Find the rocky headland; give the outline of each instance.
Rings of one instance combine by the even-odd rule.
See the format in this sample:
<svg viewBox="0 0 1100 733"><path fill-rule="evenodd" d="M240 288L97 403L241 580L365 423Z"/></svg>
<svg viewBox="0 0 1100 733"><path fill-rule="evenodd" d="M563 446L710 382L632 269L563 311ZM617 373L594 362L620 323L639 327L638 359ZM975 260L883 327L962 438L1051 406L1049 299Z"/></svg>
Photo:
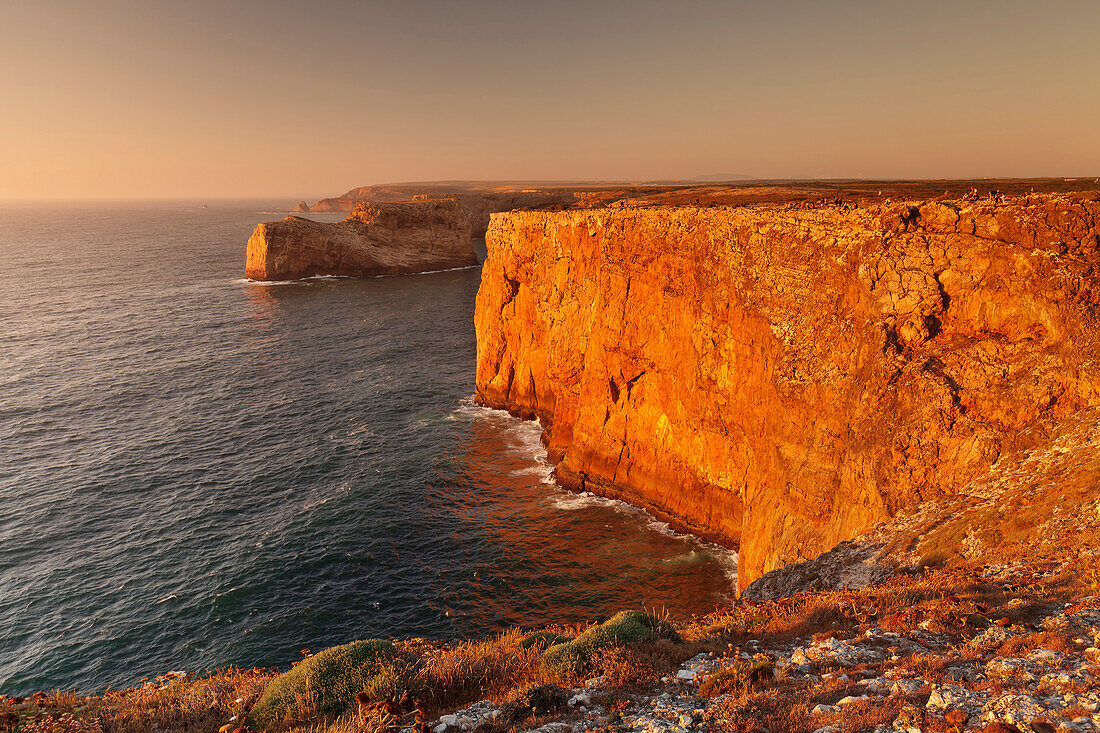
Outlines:
<svg viewBox="0 0 1100 733"><path fill-rule="evenodd" d="M284 280L323 275L371 276L408 274L477 265L478 260L470 240L470 221L466 210L454 200L431 200L411 203L361 204L341 223L321 223L291 215L281 221L258 224L248 242L246 256L246 277L261 281Z"/></svg>
<svg viewBox="0 0 1100 733"><path fill-rule="evenodd" d="M551 189L547 190L505 186L480 187L475 185L443 184L391 184L355 188L338 197L322 199L304 210L314 212L332 212L353 211L359 204L388 203L446 198L454 199L463 207L471 223L472 237L484 237L491 213L521 209L529 209L572 205L577 197L572 188Z"/></svg>
<svg viewBox="0 0 1100 733"><path fill-rule="evenodd" d="M475 641L367 640L311 652L285 670L233 668L193 675L181 670L104 694L50 693L0 697L0 731L105 733L109 731L306 731L386 733L1079 733L1100 731L1100 369L1095 360L1100 302L1100 194L1068 191L1062 181L1031 195L1032 181L1000 185L1019 194L928 198L943 182L834 186L846 195L821 196L824 187L711 186L653 192L587 192L572 210L494 214L477 305L478 400L540 421L561 482L576 489L623 497L678 525L741 549L739 596L707 616L681 620L638 610L546 629L489 630ZM426 202L356 210L364 221L318 226L423 230L424 205L448 209L443 231L455 230L457 203ZM287 218L307 233L315 223Z"/></svg>
<svg viewBox="0 0 1100 733"><path fill-rule="evenodd" d="M625 200L601 209L494 214L475 316L478 342L477 398L481 404L540 419L559 482L574 489L625 499L680 527L739 549L739 590L786 564L807 560L920 503L962 495L1002 457L1046 446L1060 424L1100 401L1100 365L1096 361L1100 291L1100 204L1095 193L897 202L893 203L684 207Z"/></svg>

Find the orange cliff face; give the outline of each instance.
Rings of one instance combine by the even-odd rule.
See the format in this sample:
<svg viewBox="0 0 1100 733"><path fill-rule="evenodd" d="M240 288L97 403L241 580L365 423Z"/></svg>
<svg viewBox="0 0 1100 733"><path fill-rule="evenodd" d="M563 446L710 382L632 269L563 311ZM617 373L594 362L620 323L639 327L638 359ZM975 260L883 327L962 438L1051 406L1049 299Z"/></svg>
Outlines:
<svg viewBox="0 0 1100 733"><path fill-rule="evenodd" d="M321 223L290 215L281 221L258 224L248 242L246 254L246 277L256 280L284 280L320 275L342 275L361 276L405 274L477 265L478 260L472 246L469 216L455 200L435 200L412 203L360 204L343 222Z"/></svg>
<svg viewBox="0 0 1100 733"><path fill-rule="evenodd" d="M915 504L954 492L989 469L1003 451L1027 448L1078 409L1100 403L1100 365L1095 358L1100 334L1100 205L1095 194L1025 196L1005 203L931 202L854 209L706 208L625 208L493 215L475 316L478 350L477 392L480 403L544 421L546 442L563 485L628 500L683 528L740 549L739 591L766 572L818 554Z"/></svg>

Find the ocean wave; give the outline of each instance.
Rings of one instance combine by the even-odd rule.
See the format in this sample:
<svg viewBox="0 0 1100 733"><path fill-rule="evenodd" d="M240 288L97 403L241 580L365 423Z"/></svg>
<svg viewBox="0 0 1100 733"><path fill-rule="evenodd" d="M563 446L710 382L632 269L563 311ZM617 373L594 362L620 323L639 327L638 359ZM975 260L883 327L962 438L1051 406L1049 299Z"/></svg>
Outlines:
<svg viewBox="0 0 1100 733"><path fill-rule="evenodd" d="M545 447L541 441L543 427L537 420L527 421L514 417L510 413L476 404L473 397L468 397L449 415L447 419L491 420L502 425L505 434L512 438L510 448L531 460L532 465L511 471L512 476L536 475L541 477L541 482L556 489L548 498L550 505L562 511L577 511L597 507L612 510L639 520L649 531L687 541L714 558L722 567L727 577L734 582L737 577L738 553L734 550L704 540L694 534L677 532L669 524L654 517L644 510L621 500L605 497L589 492L571 492L559 487L553 476L554 466L548 461Z"/></svg>
<svg viewBox="0 0 1100 733"><path fill-rule="evenodd" d="M232 280L234 284L241 284L265 286L275 286L297 284L305 284L312 281L338 279L359 279L355 276L347 275L325 274L293 279L273 281L256 280L249 278L240 278ZM410 273L396 274L372 275L370 279L415 276L460 271L480 268L482 264L480 264L459 267Z"/></svg>
<svg viewBox="0 0 1100 733"><path fill-rule="evenodd" d="M274 281L269 281L257 280L249 278L240 278L233 281L234 284L241 284L265 286L273 286L297 284L306 284L311 281L337 279L348 279L352 277L347 275L316 275L307 277L295 279Z"/></svg>
<svg viewBox="0 0 1100 733"><path fill-rule="evenodd" d="M598 507L608 509L640 520L648 530L665 536L684 540L689 542L713 557L722 567L727 577L734 582L737 578L738 554L735 550L706 541L694 534L678 532L667 523L654 517L644 510L621 500L601 496L588 492L572 493L560 488L558 493L549 498L553 506L564 511L576 511Z"/></svg>
<svg viewBox="0 0 1100 733"><path fill-rule="evenodd" d="M394 275L380 275L372 276L376 278L400 277L433 274L474 269L481 267L480 262L479 264L443 269L418 272Z"/></svg>

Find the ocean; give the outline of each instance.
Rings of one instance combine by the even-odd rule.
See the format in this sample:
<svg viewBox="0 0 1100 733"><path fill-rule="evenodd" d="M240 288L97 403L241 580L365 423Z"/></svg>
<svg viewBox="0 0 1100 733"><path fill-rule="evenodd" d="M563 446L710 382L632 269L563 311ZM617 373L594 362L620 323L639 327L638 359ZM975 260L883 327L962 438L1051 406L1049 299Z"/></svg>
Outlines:
<svg viewBox="0 0 1100 733"><path fill-rule="evenodd" d="M38 203L0 205L0 694L60 689L87 692L127 686L165 671L289 665L303 650L374 637L478 638L509 627L596 620L625 608L665 609L677 617L728 604L734 584L736 555L663 526L624 504L565 492L554 485L536 425L474 405L475 337L472 320L480 269L373 279L323 278L271 286L243 281L245 243L255 223L280 218L274 202L241 202Z"/></svg>

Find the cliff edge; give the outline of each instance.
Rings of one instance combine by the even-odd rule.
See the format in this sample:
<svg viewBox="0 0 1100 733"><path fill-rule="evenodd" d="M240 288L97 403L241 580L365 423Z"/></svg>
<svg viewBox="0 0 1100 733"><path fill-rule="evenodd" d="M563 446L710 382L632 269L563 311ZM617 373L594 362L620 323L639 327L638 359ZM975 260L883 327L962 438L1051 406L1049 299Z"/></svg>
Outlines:
<svg viewBox="0 0 1100 733"><path fill-rule="evenodd" d="M341 223L321 223L290 215L283 221L258 224L246 245L246 278L265 281L293 279L322 274L360 276L407 274L477 265L478 261L470 241L470 221L466 212L455 200L434 200L412 203L361 204Z"/></svg>
<svg viewBox="0 0 1100 733"><path fill-rule="evenodd" d="M1039 445L1077 411L1100 404L1100 369L1096 361L1100 296L1100 204L1095 193L1026 196L1000 201L931 201L852 207L784 208L625 208L494 214L475 316L478 349L477 396L482 404L541 419L561 484L624 499L688 530L740 549L739 591L768 571L814 557L917 504L955 495L1006 455Z"/></svg>

